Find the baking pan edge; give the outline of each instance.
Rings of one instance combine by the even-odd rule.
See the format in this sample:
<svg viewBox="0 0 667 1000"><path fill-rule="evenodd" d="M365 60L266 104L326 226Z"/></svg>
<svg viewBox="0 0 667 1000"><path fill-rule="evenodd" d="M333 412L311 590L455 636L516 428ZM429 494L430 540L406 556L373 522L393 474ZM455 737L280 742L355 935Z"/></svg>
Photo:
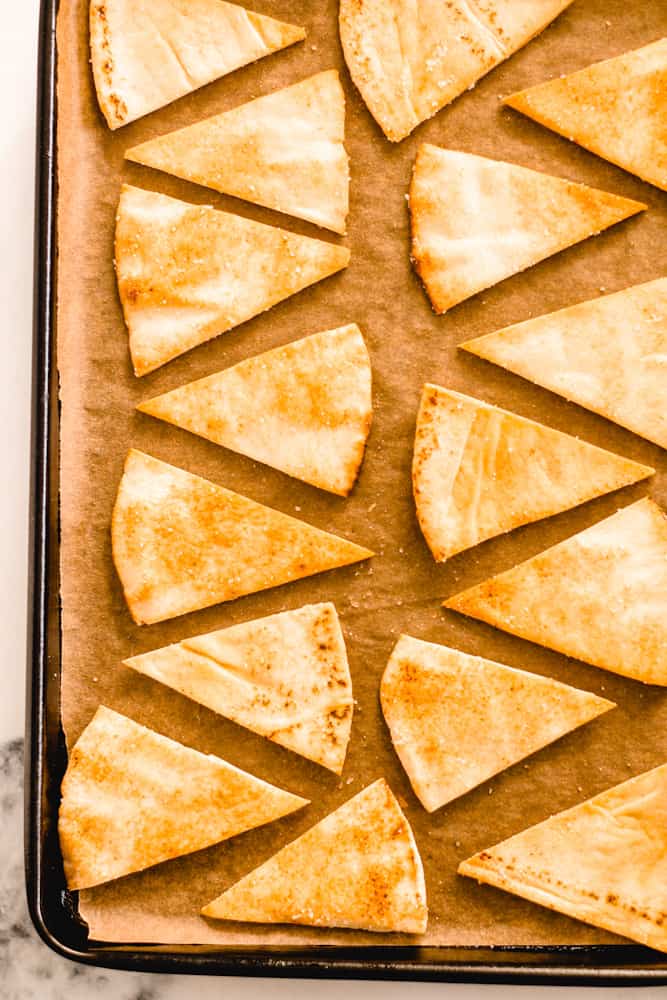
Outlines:
<svg viewBox="0 0 667 1000"><path fill-rule="evenodd" d="M58 559L58 515L57 372L54 359L57 183L56 170L56 21L58 0L42 0L40 17L37 109L37 122L31 494L25 780L25 867L28 904L33 923L42 940L56 953L71 960L103 968L165 973L280 977L581 985L667 985L667 962L656 962L656 953L638 946L613 946L541 948L388 948L236 949L224 950L203 946L173 948L141 946L107 948L90 941L65 888L56 827L59 784L65 765L65 748L59 718L60 636L57 565Z"/></svg>

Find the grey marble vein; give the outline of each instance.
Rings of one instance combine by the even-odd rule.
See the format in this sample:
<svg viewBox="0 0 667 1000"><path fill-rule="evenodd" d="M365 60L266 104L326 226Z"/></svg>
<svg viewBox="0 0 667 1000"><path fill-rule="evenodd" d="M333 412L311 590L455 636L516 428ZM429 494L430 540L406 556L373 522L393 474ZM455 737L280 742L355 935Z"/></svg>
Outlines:
<svg viewBox="0 0 667 1000"><path fill-rule="evenodd" d="M175 977L147 976L137 973L116 973L92 969L72 963L51 952L38 937L31 923L25 899L23 865L23 804L22 800L23 744L19 739L0 746L0 810L2 837L0 845L0 996L5 1000L89 1000L93 997L103 1000L156 1000L161 997L177 997L176 986L186 985Z"/></svg>
<svg viewBox="0 0 667 1000"><path fill-rule="evenodd" d="M364 982L352 983L228 978L163 976L98 970L72 963L51 952L36 934L29 917L25 900L23 866L23 805L22 801L23 743L18 739L0 746L0 1000L192 1000L261 1000L311 1000L314 995L323 1000L402 1000L409 996L415 1000L475 1000L482 996L487 1000L516 1000L516 987L450 986L435 984ZM549 987L522 990L522 1000L556 1000L557 994L567 994L567 1000L581 1000L604 996L605 1000L639 995L635 989L597 990L567 990ZM649 988L641 991L641 1000L667 1000L667 991Z"/></svg>

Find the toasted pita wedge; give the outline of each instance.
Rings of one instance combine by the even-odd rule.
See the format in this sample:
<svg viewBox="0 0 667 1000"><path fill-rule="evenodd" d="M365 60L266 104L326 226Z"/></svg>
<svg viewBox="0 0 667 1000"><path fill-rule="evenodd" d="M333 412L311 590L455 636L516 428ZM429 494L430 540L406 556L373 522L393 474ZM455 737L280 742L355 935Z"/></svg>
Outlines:
<svg viewBox="0 0 667 1000"><path fill-rule="evenodd" d="M381 681L381 706L395 748L415 792L425 809L432 812L555 740L614 707L614 703L561 683L443 646L402 635L395 647Z"/></svg>
<svg viewBox="0 0 667 1000"><path fill-rule="evenodd" d="M667 951L667 853L664 848L667 825L667 765L663 765L622 783L576 806L558 814L462 862L458 873L504 890L548 908L662 951Z"/></svg>
<svg viewBox="0 0 667 1000"><path fill-rule="evenodd" d="M538 0L528 3L511 0L478 0L474 5L462 0L444 3L440 0L340 0L340 32L346 61L352 77L371 113L390 141L400 141L422 122L431 117L474 84L486 73L527 43L568 6L571 0Z"/></svg>
<svg viewBox="0 0 667 1000"><path fill-rule="evenodd" d="M647 208L641 203L517 165L424 144L418 150L410 191L413 261L436 312L440 314L473 295Z"/></svg>
<svg viewBox="0 0 667 1000"><path fill-rule="evenodd" d="M274 820L303 807L309 801L270 785L214 756L203 754L165 737L101 705L72 750L63 783L59 819L59 835L69 890L86 888L142 870L169 859L197 851Z"/></svg>
<svg viewBox="0 0 667 1000"><path fill-rule="evenodd" d="M658 505L644 498L517 566L444 602L446 607L481 620L513 634L619 674L647 683L667 686L667 519Z"/></svg>
<svg viewBox="0 0 667 1000"><path fill-rule="evenodd" d="M656 280L525 321L460 345L465 350L501 366L613 421L667 449L667 277Z"/></svg>
<svg viewBox="0 0 667 1000"><path fill-rule="evenodd" d="M136 146L125 154L127 159L269 208L277 210L344 234L349 206L349 168L344 143L345 119L345 99L337 71L330 70L195 124Z"/></svg>
<svg viewBox="0 0 667 1000"><path fill-rule="evenodd" d="M302 28L266 17L224 0L115 0L90 0L91 57L99 104L110 128L115 129L163 106L234 70L303 39L306 33Z"/></svg>
<svg viewBox="0 0 667 1000"><path fill-rule="evenodd" d="M440 562L485 540L523 525L571 508L586 501L653 475L655 470L616 455L561 432L473 398L430 384L424 386L417 423L413 462L413 489L420 527L435 559Z"/></svg>
<svg viewBox="0 0 667 1000"><path fill-rule="evenodd" d="M427 922L426 894L422 864L411 829L387 783L380 778L234 885L202 910L203 915L211 918L249 922L303 924L312 926L349 928L380 932L424 933Z"/></svg>
<svg viewBox="0 0 667 1000"><path fill-rule="evenodd" d="M225 717L339 774L342 770L350 736L353 708L352 687L344 640L334 604L327 603L302 607L199 636L126 660L126 665L174 689Z"/></svg>
<svg viewBox="0 0 667 1000"><path fill-rule="evenodd" d="M372 418L371 375L370 359L360 330L355 324L311 336L244 361L231 368L189 384L141 404L137 409L169 422L335 494L347 496L356 482Z"/></svg>
<svg viewBox="0 0 667 1000"><path fill-rule="evenodd" d="M348 266L350 250L207 207L190 204L156 193L124 185L120 200L116 232L116 264L119 292L130 339L130 349L136 375L146 374L184 352L248 320L308 286Z"/></svg>
<svg viewBox="0 0 667 1000"><path fill-rule="evenodd" d="M641 48L587 67L577 72L551 80L512 95L505 99L505 103L556 132L663 190L667 190L667 38L662 38Z"/></svg>
<svg viewBox="0 0 667 1000"><path fill-rule="evenodd" d="M339 538L136 450L129 451L113 512L112 525L113 558L130 612L136 624L151 624L367 558L373 553L345 539Z"/></svg>

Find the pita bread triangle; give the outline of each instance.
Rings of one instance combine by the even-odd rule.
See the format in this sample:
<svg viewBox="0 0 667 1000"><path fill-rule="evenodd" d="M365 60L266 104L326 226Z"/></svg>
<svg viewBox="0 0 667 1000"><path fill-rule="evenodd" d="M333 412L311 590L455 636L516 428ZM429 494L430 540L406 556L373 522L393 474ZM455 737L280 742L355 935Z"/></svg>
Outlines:
<svg viewBox="0 0 667 1000"><path fill-rule="evenodd" d="M510 633L616 673L650 684L667 685L667 519L659 507L649 499L643 499L505 572L444 601L445 606L488 623Z"/></svg>
<svg viewBox="0 0 667 1000"><path fill-rule="evenodd" d="M119 293L129 334L130 350L136 375L145 375L188 350L248 320L312 284L346 267L351 256L348 249L204 206L187 203L157 193L123 185L117 219L115 253Z"/></svg>
<svg viewBox="0 0 667 1000"><path fill-rule="evenodd" d="M219 758L199 752L167 738L101 705L73 748L63 783L59 819L59 835L69 890L88 888L212 845L279 818L306 805L309 801L270 785Z"/></svg>
<svg viewBox="0 0 667 1000"><path fill-rule="evenodd" d="M344 145L345 119L345 98L337 71L329 70L205 120L159 137L128 150L125 158L213 189L297 217L344 235L349 207L349 167Z"/></svg>
<svg viewBox="0 0 667 1000"><path fill-rule="evenodd" d="M302 28L267 17L224 0L118 0L90 0L91 56L99 104L110 128L115 129L149 113L232 71L303 39L306 33Z"/></svg>
<svg viewBox="0 0 667 1000"><path fill-rule="evenodd" d="M409 196L412 226L412 258L436 312L442 313L475 294L647 208L644 204L524 167L471 154L422 144L417 154Z"/></svg>
<svg viewBox="0 0 667 1000"><path fill-rule="evenodd" d="M387 783L380 778L243 878L202 910L203 915L211 918L249 922L301 924L313 926L350 928L380 932L422 933L426 930L427 912L423 869L412 831Z"/></svg>
<svg viewBox="0 0 667 1000"><path fill-rule="evenodd" d="M398 0L340 0L340 32L345 58L352 78L374 118L391 141L399 141L473 85L484 75L540 33L572 0L539 0L519 4L514 0L477 0L474 4L463 0L421 0L408 4Z"/></svg>
<svg viewBox="0 0 667 1000"><path fill-rule="evenodd" d="M667 38L663 38L641 48L595 64L574 73L551 80L509 96L503 102L543 125L663 190L667 190Z"/></svg>
<svg viewBox="0 0 667 1000"><path fill-rule="evenodd" d="M395 748L415 793L426 810L431 813L512 765L614 707L614 703L562 683L440 645L402 635L394 649L381 682L381 705Z"/></svg>
<svg viewBox="0 0 667 1000"><path fill-rule="evenodd" d="M137 624L151 624L368 558L373 554L361 547L133 449L128 454L111 521L113 557L131 615Z"/></svg>
<svg viewBox="0 0 667 1000"><path fill-rule="evenodd" d="M138 409L280 470L313 485L342 496L348 496L358 475L372 418L371 371L369 355L359 328L355 324L310 336L239 363L233 367L184 386L139 405Z"/></svg>
<svg viewBox="0 0 667 1000"><path fill-rule="evenodd" d="M667 356L667 277L659 279L525 321L460 345L465 350L505 368L617 423L667 449L667 380L664 375Z"/></svg>
<svg viewBox="0 0 667 1000"><path fill-rule="evenodd" d="M593 498L648 477L655 471L571 436L505 410L436 385L424 385L417 423L413 462L413 489L420 527L435 559L440 561L502 533L571 508Z"/></svg>
<svg viewBox="0 0 667 1000"><path fill-rule="evenodd" d="M458 869L459 873L661 951L667 951L667 854L664 849L667 820L667 765L663 765L622 783L582 803L556 815L462 862Z"/></svg>
<svg viewBox="0 0 667 1000"><path fill-rule="evenodd" d="M339 774L342 770L350 735L353 707L352 687L344 640L334 604L327 603L307 606L198 636L125 660L126 665L174 689L225 717Z"/></svg>

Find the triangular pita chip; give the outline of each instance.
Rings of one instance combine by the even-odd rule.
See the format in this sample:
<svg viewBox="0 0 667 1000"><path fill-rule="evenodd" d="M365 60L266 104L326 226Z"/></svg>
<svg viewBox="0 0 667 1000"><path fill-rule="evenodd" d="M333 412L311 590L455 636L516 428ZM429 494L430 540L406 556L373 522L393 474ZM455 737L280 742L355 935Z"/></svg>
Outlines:
<svg viewBox="0 0 667 1000"><path fill-rule="evenodd" d="M272 19L223 0L91 0L90 11L91 57L99 103L110 128L115 129L151 112L232 71L303 39L306 33L302 28Z"/></svg>
<svg viewBox="0 0 667 1000"><path fill-rule="evenodd" d="M216 190L309 221L343 235L349 208L349 168L344 143L345 121L345 98L337 71L329 70L205 120L146 142L129 150L125 158Z"/></svg>
<svg viewBox="0 0 667 1000"><path fill-rule="evenodd" d="M410 826L385 780L379 779L234 885L202 910L203 915L213 918L249 922L301 924L314 926L350 928L380 932L424 933L427 922L426 894L422 864Z"/></svg>
<svg viewBox="0 0 667 1000"><path fill-rule="evenodd" d="M667 828L667 765L663 765L622 783L576 806L558 814L462 862L458 873L512 893L548 908L662 951L667 951L667 852L665 848L665 832Z"/></svg>
<svg viewBox="0 0 667 1000"><path fill-rule="evenodd" d="M129 451L113 512L112 525L113 558L133 620L139 624L151 624L368 558L373 553L345 539L330 534L136 450Z"/></svg>
<svg viewBox="0 0 667 1000"><path fill-rule="evenodd" d="M449 648L403 635L394 649L381 681L381 703L394 746L421 804L431 813L512 765L615 706L612 702L556 681Z"/></svg>
<svg viewBox="0 0 667 1000"><path fill-rule="evenodd" d="M445 606L488 623L513 634L616 673L651 684L667 685L667 519L658 506L645 498L509 570L447 600Z"/></svg>
<svg viewBox="0 0 667 1000"><path fill-rule="evenodd" d="M346 61L352 77L370 111L388 138L393 141L401 141L419 124L432 116L473 85L485 74L528 42L568 6L571 0L535 0L529 3L512 0L478 0L474 4L461 0L446 3L441 0L340 0L340 32Z"/></svg>
<svg viewBox="0 0 667 1000"><path fill-rule="evenodd" d="M473 295L647 208L644 204L518 165L425 144L418 149L410 191L413 260L436 312L440 314Z"/></svg>
<svg viewBox="0 0 667 1000"><path fill-rule="evenodd" d="M347 248L316 240L208 207L191 204L157 193L124 185L119 204L116 232L116 266L120 298L130 337L130 349L136 375L144 375L184 352L240 324L316 282L346 267L351 256Z"/></svg>
<svg viewBox="0 0 667 1000"><path fill-rule="evenodd" d="M525 321L460 345L463 349L505 368L593 411L667 449L667 277L659 279Z"/></svg>
<svg viewBox="0 0 667 1000"><path fill-rule="evenodd" d="M435 559L440 562L485 540L572 507L652 475L654 470L521 416L436 385L425 384L417 422L413 464L413 488L420 527Z"/></svg>
<svg viewBox="0 0 667 1000"><path fill-rule="evenodd" d="M595 64L568 75L553 79L510 96L503 102L547 127L659 188L667 191L667 38L663 38L641 48Z"/></svg>
<svg viewBox="0 0 667 1000"><path fill-rule="evenodd" d="M334 604L327 603L307 606L198 636L125 660L126 665L174 689L225 717L339 774L342 770L350 734L353 708L352 687L344 640Z"/></svg>
<svg viewBox="0 0 667 1000"><path fill-rule="evenodd" d="M319 333L244 361L231 368L209 376L141 404L138 409L340 496L349 495L358 474L372 417L371 366L364 340L357 326L353 324L335 330Z"/></svg>
<svg viewBox="0 0 667 1000"><path fill-rule="evenodd" d="M277 819L306 805L308 801L271 785L214 756L196 751L161 735L101 705L72 750L63 783L59 819L59 834L68 886L71 890L86 888L142 870L169 859L196 851Z"/></svg>

